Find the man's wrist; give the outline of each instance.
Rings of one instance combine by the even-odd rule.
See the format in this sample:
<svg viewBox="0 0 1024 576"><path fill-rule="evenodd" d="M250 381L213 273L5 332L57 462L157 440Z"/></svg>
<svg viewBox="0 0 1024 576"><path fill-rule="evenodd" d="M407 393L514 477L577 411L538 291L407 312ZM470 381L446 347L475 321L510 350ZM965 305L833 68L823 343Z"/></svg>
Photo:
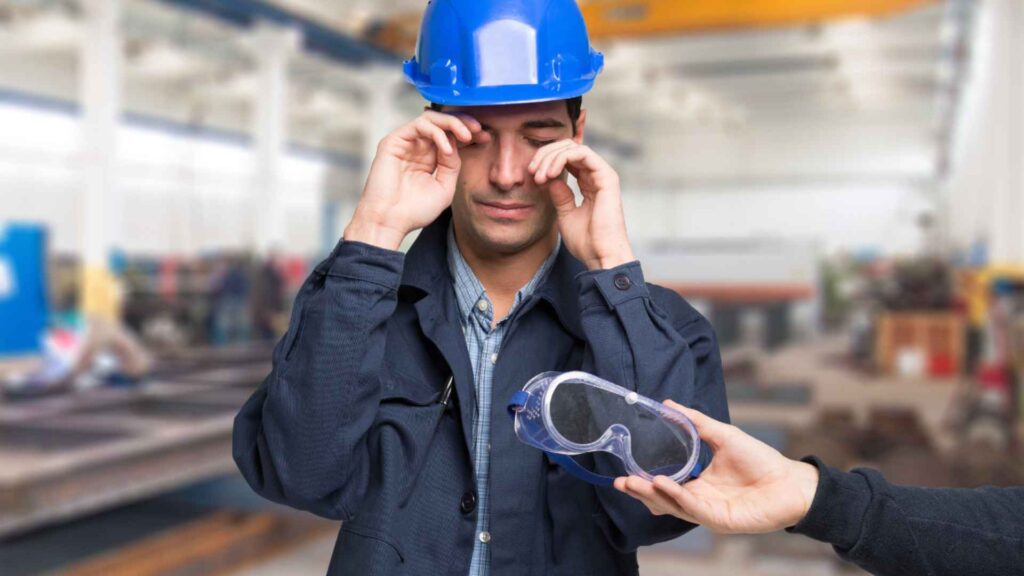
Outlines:
<svg viewBox="0 0 1024 576"><path fill-rule="evenodd" d="M407 233L398 228L380 224L362 218L357 214L345 229L343 237L345 241L355 241L390 250L398 250Z"/></svg>
<svg viewBox="0 0 1024 576"><path fill-rule="evenodd" d="M609 270L628 263L635 261L636 259L631 250L624 250L624 251L608 256L599 257L592 261L588 267L591 271L596 270Z"/></svg>
<svg viewBox="0 0 1024 576"><path fill-rule="evenodd" d="M812 464L801 461L793 461L794 471L793 469L794 487L800 497L800 506L798 510L794 511L794 516L786 526L794 526L805 518L809 512L814 500L817 490L819 482L819 470Z"/></svg>

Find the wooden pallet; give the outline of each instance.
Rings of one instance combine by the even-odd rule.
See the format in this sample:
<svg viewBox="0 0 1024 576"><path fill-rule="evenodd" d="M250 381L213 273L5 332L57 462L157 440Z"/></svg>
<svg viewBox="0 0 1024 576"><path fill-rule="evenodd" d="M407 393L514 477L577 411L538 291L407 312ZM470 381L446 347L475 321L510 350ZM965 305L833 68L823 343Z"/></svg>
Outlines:
<svg viewBox="0 0 1024 576"><path fill-rule="evenodd" d="M896 372L898 355L905 350L919 350L924 354L926 374L933 359L944 358L951 362L952 373L959 373L964 365L965 347L965 324L963 318L957 314L940 312L930 313L890 312L881 315L877 324L875 347L875 360L877 368L884 373L891 374Z"/></svg>

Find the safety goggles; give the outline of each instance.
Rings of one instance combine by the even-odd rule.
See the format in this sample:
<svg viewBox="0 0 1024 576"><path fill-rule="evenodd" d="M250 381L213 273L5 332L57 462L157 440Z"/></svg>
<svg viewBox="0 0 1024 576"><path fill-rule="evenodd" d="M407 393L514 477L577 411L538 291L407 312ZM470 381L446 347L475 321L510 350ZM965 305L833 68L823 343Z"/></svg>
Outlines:
<svg viewBox="0 0 1024 576"><path fill-rule="evenodd" d="M570 473L592 484L607 486L612 484L614 477L600 474L585 467L571 456L597 452L608 452L624 462L625 473L652 480L655 476L666 476L677 482L682 482L699 475L700 440L695 428L685 415L639 394L584 372L562 372L547 372L537 375L513 396L507 408L514 419L515 433L522 442L545 451L551 460L558 463Z"/></svg>

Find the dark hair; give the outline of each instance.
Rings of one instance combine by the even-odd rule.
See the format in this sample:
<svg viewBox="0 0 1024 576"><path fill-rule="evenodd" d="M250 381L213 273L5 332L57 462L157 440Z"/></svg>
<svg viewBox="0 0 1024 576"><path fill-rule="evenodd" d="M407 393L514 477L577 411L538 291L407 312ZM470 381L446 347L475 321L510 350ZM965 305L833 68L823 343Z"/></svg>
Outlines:
<svg viewBox="0 0 1024 576"><path fill-rule="evenodd" d="M576 136L576 125L582 110L582 96L578 96L564 100L570 120L573 135ZM443 111L443 105L436 103L430 103L430 109L436 111Z"/></svg>

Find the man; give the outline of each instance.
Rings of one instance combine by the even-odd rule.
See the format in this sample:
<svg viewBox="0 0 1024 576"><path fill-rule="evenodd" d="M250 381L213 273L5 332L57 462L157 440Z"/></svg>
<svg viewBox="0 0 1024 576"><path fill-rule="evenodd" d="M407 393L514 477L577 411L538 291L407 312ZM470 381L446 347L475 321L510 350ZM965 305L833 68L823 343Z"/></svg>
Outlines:
<svg viewBox="0 0 1024 576"><path fill-rule="evenodd" d="M250 307L255 338L261 341L269 342L275 340L281 333L287 318L285 314L287 309L285 280L281 270L281 262L279 254L276 250L271 250L269 254L255 265L252 293Z"/></svg>
<svg viewBox="0 0 1024 576"><path fill-rule="evenodd" d="M315 270L298 295L289 330L275 351L273 372L235 420L234 457L251 486L267 498L344 521L330 567L331 574L610 575L637 574L635 548L678 536L693 526L673 518L652 518L640 504L614 490L586 485L547 460L542 452L518 442L504 405L532 377L542 371L584 369L650 396L671 398L728 419L718 348L709 324L677 295L646 283L627 239L616 171L583 143L587 119L578 98L591 87L602 61L590 48L581 14L573 0L445 0L431 3L425 15L418 54L405 70L434 108L386 137L379 146L357 210L333 254ZM611 460L588 457L580 462L609 474L623 473ZM395 251L408 233L424 228L407 255ZM564 173L577 177L584 200L578 207Z"/></svg>
<svg viewBox="0 0 1024 576"><path fill-rule="evenodd" d="M898 576L979 576L1024 574L1024 488L940 489L892 486L875 470L860 469L847 473L832 469L813 456L797 463L731 425L727 425L667 400L668 405L685 413L694 423L703 441L715 450L714 462L698 479L681 486L662 476L651 482L635 477L616 479L616 488L641 500L655 515L669 515L703 525L719 533L762 533L784 529L832 544L839 555L874 574Z"/></svg>

